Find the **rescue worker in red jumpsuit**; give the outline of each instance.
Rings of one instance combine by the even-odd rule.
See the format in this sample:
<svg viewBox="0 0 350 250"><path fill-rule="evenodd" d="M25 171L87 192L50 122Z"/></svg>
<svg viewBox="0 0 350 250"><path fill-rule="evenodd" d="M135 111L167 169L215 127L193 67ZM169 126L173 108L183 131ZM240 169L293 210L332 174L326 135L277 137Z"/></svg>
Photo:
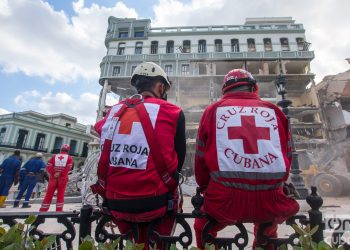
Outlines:
<svg viewBox="0 0 350 250"><path fill-rule="evenodd" d="M63 211L64 201L64 196L68 179L68 172L71 170L73 162L72 158L69 154L70 148L68 144L64 144L61 148L60 153L51 157L48 162L46 169L50 176L48 184L46 193L39 211L44 212L48 211L51 204L54 193L57 189L56 199L57 197L56 204L56 211Z"/></svg>
<svg viewBox="0 0 350 250"><path fill-rule="evenodd" d="M257 83L250 73L241 69L234 69L225 76L222 89L223 95L222 99L208 106L204 112L200 121L196 144L195 173L196 180L204 196L204 203L201 210L217 221L219 225L210 232L213 236L227 225L238 223L255 223L254 231L255 237L259 226L263 223L272 223L263 233L269 237L277 237L277 225L281 223L298 212L299 206L295 200L286 196L283 190L283 184L287 179L290 171L291 157L290 137L288 120L281 110L275 105L259 98ZM194 226L198 248L203 249L201 235L208 220L204 218L195 219Z"/></svg>
<svg viewBox="0 0 350 250"><path fill-rule="evenodd" d="M179 210L181 206L177 191L178 179L184 160L186 152L185 125L185 120L183 112L180 108L166 101L166 92L171 88L171 83L163 69L153 62L144 62L136 67L131 78L131 85L136 88L138 95L133 96L113 106L104 119L95 124L95 130L101 135L100 142L102 150L98 166L98 183L91 187L105 199L105 204L112 215L121 233L125 233L131 229L129 222L145 222L138 225L139 237L137 242L145 244L145 249L149 249L149 243L147 233L149 222L157 218L162 218L156 230L162 235L169 235L173 233L175 222L173 214Z"/></svg>

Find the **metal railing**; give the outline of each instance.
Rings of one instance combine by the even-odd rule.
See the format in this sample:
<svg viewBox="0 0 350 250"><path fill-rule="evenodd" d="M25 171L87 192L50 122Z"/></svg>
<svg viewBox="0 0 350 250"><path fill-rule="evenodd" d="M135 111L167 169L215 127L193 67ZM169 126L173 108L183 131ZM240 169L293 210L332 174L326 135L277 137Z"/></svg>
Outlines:
<svg viewBox="0 0 350 250"><path fill-rule="evenodd" d="M58 246L61 246L61 242L64 241L67 249L73 249L73 241L76 236L75 223L79 224L79 240L91 234L97 242L103 242L120 238L119 249L124 249L125 241L129 239L138 239L137 223L130 223L132 228L128 233L124 234L114 232L114 226L111 216L100 209L95 209L90 205L84 205L79 212L40 212L34 213L38 217L34 224L35 228L29 233L41 239L48 234L38 229L39 225L44 224L46 219L51 218L56 218L58 223L63 224L65 229L58 233L56 233ZM181 231L178 235L170 236L160 235L154 230L159 222L158 220L151 221L149 225L148 236L151 242L161 243L162 249L169 249L171 244L179 244L183 249L188 249L193 242L193 235L190 223L193 219L202 217L207 215L201 213L200 208L203 202L203 198L197 189L197 194L191 199L194 210L190 213L179 213L175 214L176 222L177 226L181 226ZM324 200L316 194L316 187L312 187L311 194L305 199L311 208L306 215L302 214L291 217L286 221L286 225L290 226L294 224L305 225L309 224L311 228L318 226L317 232L313 235L313 241L318 242L322 241L324 237L323 233L325 226L320 209ZM202 238L203 242L210 242L217 245L219 248L230 249L236 248L243 249L247 247L249 239L245 225L240 223L232 225L238 228L238 233L226 238L214 238L207 232L218 223L211 218L203 230ZM265 245L261 246L264 250L267 244L272 244L276 250L283 244L294 246L298 244L298 236L295 232L284 238L268 238L263 235L264 228L270 224L266 223L261 226L257 234L257 242L265 242ZM22 219L27 217L34 212L0 212L0 218L7 224L12 225L16 223L16 219ZM342 232L335 230L332 235L333 240L342 236ZM343 245L345 249L350 249L350 246L345 242L333 241ZM74 249L78 249L77 245ZM93 223L97 224L94 227Z"/></svg>
<svg viewBox="0 0 350 250"><path fill-rule="evenodd" d="M25 145L18 145L17 143L1 142L0 143L0 147L4 147L11 148L27 150L35 151L40 152L45 152L45 153L49 150L46 148L41 148L33 146Z"/></svg>

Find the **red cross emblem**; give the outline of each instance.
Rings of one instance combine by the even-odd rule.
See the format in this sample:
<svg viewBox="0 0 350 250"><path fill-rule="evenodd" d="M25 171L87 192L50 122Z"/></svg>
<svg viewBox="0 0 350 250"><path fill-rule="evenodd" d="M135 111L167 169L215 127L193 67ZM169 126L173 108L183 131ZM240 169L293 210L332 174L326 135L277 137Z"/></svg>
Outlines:
<svg viewBox="0 0 350 250"><path fill-rule="evenodd" d="M118 133L121 134L129 134L130 136L131 132L132 126L134 122L140 122L137 112L135 109L127 109L122 117L121 116L119 131Z"/></svg>
<svg viewBox="0 0 350 250"><path fill-rule="evenodd" d="M61 161L64 159L64 156L61 155L57 158Z"/></svg>
<svg viewBox="0 0 350 250"><path fill-rule="evenodd" d="M241 118L241 122L242 126L240 127L236 126L230 127L228 127L228 139L242 139L243 143L244 153L249 154L257 154L259 153L257 140L270 140L270 129L267 127L257 127L255 121L255 117L253 116L243 116L242 114Z"/></svg>

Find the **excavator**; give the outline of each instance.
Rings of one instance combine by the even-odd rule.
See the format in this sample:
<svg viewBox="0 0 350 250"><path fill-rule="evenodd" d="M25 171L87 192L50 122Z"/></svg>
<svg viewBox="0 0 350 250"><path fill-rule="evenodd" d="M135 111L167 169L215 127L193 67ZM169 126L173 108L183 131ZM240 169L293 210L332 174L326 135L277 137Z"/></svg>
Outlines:
<svg viewBox="0 0 350 250"><path fill-rule="evenodd" d="M325 197L337 197L350 195L350 144L341 144L339 145L335 145L328 147L322 151L313 154L309 151L305 150L298 152L298 158L299 166L301 170L301 174L304 180L306 186L316 186L319 193Z"/></svg>

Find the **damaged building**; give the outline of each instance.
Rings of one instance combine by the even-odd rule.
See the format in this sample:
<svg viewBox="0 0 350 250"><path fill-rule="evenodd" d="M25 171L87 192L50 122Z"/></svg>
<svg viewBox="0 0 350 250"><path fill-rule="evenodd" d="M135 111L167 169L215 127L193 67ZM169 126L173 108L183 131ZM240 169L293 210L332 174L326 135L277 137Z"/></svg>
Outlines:
<svg viewBox="0 0 350 250"><path fill-rule="evenodd" d="M346 172L350 172L350 69L348 71L334 75L326 76L320 83L315 86L316 91L317 91L324 119L324 123L329 143L329 150L332 154L331 157L335 159L334 163L338 166L333 170L341 173Z"/></svg>
<svg viewBox="0 0 350 250"><path fill-rule="evenodd" d="M123 99L135 93L130 84L130 76L138 64L145 61L151 61L160 64L174 84L168 96L169 101L181 107L185 111L188 147L185 167L190 175L193 168L194 146L199 120L205 107L220 98L223 78L228 71L235 68L242 68L251 72L257 80L259 87L259 94L264 99L275 103L281 100L275 88L274 82L281 73L287 80L287 96L293 103L290 109L292 132L295 136L295 144L298 149L307 149L321 147L325 142L325 135L320 106L315 88L305 88L309 85L313 85L314 74L310 71L310 63L314 56L314 52L309 50L310 43L306 42L304 26L296 22L290 17L252 18L247 18L244 24L238 25L231 24L225 25L193 26L161 27L151 27L151 19L134 19L109 17L108 22L108 28L105 40L107 53L100 64L101 73L99 82L102 87L99 102L98 118L102 117L105 110L107 96L111 93L115 93Z"/></svg>

